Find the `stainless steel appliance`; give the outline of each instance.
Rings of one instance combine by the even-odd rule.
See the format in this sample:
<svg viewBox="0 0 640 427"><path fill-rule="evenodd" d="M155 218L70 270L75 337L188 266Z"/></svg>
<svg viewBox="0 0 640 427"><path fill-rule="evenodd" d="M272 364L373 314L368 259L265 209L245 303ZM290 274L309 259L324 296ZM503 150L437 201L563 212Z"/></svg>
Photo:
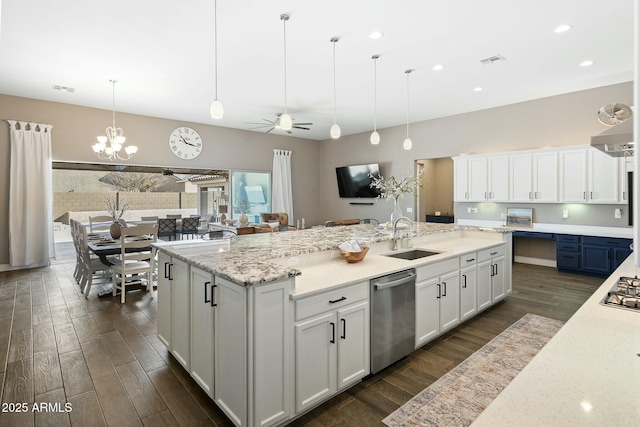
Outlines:
<svg viewBox="0 0 640 427"><path fill-rule="evenodd" d="M371 372L375 373L404 357L413 351L415 346L415 284L416 274L414 268L373 279L370 283L371 307L371 337L370 352Z"/></svg>
<svg viewBox="0 0 640 427"><path fill-rule="evenodd" d="M602 305L640 312L640 280L637 276L632 278L622 276L618 280L601 302Z"/></svg>

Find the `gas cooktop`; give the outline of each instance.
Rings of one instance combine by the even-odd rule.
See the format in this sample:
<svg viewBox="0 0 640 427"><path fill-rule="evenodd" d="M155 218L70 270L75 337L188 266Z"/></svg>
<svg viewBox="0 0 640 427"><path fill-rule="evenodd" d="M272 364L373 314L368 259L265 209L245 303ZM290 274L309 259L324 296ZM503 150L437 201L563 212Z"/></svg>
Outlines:
<svg viewBox="0 0 640 427"><path fill-rule="evenodd" d="M640 280L637 276L632 278L622 276L619 279L601 302L602 305L640 312Z"/></svg>

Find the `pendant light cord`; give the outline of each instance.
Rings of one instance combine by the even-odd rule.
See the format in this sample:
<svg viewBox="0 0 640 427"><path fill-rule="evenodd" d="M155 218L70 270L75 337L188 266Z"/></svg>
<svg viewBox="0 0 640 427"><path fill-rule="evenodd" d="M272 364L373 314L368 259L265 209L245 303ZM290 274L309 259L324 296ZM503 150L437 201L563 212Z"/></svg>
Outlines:
<svg viewBox="0 0 640 427"><path fill-rule="evenodd" d="M377 131L377 59L379 58L378 54L371 57L374 61L374 132Z"/></svg>
<svg viewBox="0 0 640 427"><path fill-rule="evenodd" d="M215 96L215 100L219 99L218 98L218 54L217 31L217 0L214 0L214 51L215 73L214 82Z"/></svg>
<svg viewBox="0 0 640 427"><path fill-rule="evenodd" d="M406 113L406 128L407 138L409 138L409 75L413 70L409 69L405 71L405 72L407 76L406 83L407 98Z"/></svg>
<svg viewBox="0 0 640 427"><path fill-rule="evenodd" d="M333 87L334 109L334 124L336 124L336 111L337 107L335 106L337 105L336 100L336 67L335 52L335 48L336 42L340 39L336 37L334 37L330 40L333 44Z"/></svg>
<svg viewBox="0 0 640 427"><path fill-rule="evenodd" d="M284 114L287 114L287 57L286 33L286 23L289 18L288 15L281 15L281 19L283 20L283 25L284 29L283 33L284 35L283 39L284 49Z"/></svg>
<svg viewBox="0 0 640 427"><path fill-rule="evenodd" d="M112 125L114 130L116 129L115 120L115 83L118 81L116 80L111 80L112 84Z"/></svg>

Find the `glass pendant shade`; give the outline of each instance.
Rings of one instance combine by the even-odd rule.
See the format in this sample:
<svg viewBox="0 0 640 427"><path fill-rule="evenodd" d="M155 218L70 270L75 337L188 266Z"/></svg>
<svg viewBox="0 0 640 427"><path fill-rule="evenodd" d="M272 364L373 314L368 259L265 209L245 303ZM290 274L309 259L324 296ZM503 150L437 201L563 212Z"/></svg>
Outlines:
<svg viewBox="0 0 640 427"><path fill-rule="evenodd" d="M334 123L331 127L330 130L330 135L332 139L336 139L340 138L341 134L341 130L339 126L339 125Z"/></svg>
<svg viewBox="0 0 640 427"><path fill-rule="evenodd" d="M380 142L380 136L378 132L377 131L373 131L370 137L370 141L372 145L378 145Z"/></svg>
<svg viewBox="0 0 640 427"><path fill-rule="evenodd" d="M220 101L216 99L211 103L210 110L210 114L213 119L222 119L224 115L224 109L223 105Z"/></svg>
<svg viewBox="0 0 640 427"><path fill-rule="evenodd" d="M406 138L403 143L403 148L406 150L411 150L412 148L412 141L410 138Z"/></svg>
<svg viewBox="0 0 640 427"><path fill-rule="evenodd" d="M292 129L292 125L293 125L291 116L286 113L283 113L279 118L280 128L283 130L288 131Z"/></svg>

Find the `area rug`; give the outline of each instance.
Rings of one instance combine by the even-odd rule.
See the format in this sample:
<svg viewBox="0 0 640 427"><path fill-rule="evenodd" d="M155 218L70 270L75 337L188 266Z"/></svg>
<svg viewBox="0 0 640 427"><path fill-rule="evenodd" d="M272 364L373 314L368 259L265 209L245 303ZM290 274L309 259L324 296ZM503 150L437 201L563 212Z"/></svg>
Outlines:
<svg viewBox="0 0 640 427"><path fill-rule="evenodd" d="M469 426L491 402L529 362L563 325L562 321L531 314L527 314L434 383L384 419L383 423L391 427L400 426Z"/></svg>

